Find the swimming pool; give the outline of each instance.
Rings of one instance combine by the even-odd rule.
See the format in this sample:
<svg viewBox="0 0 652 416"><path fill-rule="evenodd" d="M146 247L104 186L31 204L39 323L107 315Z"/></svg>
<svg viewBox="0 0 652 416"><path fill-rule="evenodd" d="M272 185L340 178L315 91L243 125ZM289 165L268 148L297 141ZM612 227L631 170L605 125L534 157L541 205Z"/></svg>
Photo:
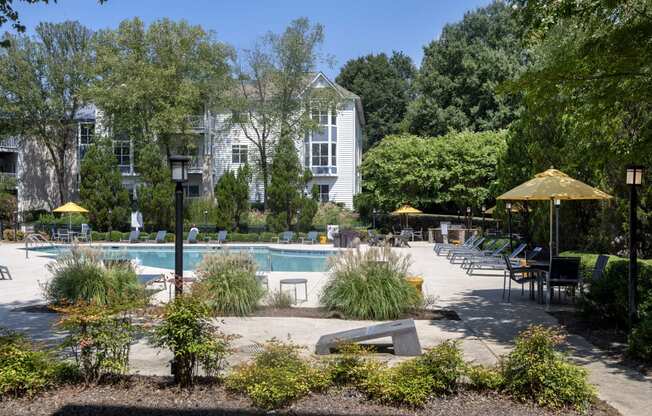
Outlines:
<svg viewBox="0 0 652 416"><path fill-rule="evenodd" d="M184 270L190 271L195 269L206 253L218 253L226 251L233 252L245 252L250 253L258 264L259 270L268 271L313 272L321 272L326 270L328 257L337 253L332 250L299 250L279 249L262 246L231 246L227 247L221 246L184 246L184 253L183 260ZM110 259L132 259L142 266L161 268L174 270L174 247L134 246L101 246L103 257ZM56 247L39 250L55 256L68 248Z"/></svg>

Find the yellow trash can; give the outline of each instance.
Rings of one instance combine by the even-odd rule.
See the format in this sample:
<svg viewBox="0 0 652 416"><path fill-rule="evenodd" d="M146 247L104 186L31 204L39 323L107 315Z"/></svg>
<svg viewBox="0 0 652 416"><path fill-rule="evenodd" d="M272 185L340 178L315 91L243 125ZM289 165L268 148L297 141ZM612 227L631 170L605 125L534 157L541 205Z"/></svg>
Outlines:
<svg viewBox="0 0 652 416"><path fill-rule="evenodd" d="M421 295L423 292L423 288L422 290L423 282L423 278L419 276L408 276L406 279L409 284L412 285Z"/></svg>
<svg viewBox="0 0 652 416"><path fill-rule="evenodd" d="M327 244L328 241L327 236L323 235L322 234L319 238L320 244Z"/></svg>

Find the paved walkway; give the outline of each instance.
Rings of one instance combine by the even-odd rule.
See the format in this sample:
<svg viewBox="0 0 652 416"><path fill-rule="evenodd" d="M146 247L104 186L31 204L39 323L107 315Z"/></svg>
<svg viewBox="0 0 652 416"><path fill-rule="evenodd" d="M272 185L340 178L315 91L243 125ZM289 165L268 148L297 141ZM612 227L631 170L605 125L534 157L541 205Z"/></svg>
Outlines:
<svg viewBox="0 0 652 416"><path fill-rule="evenodd" d="M397 249L411 255L413 260L412 272L424 277L425 294L437 296L436 307L455 309L462 321L417 321L417 328L423 347L433 346L446 339L460 339L466 358L481 363L495 363L498 357L510 350L514 336L529 325L535 323L555 326L556 320L545 312L542 307L528 300L527 296L520 296L520 288L513 290L511 304L501 302L503 275L467 277L458 267L435 255L429 245L416 243L412 249ZM43 282L50 278L44 267L51 259L33 255L27 260L19 245L1 244L0 249L0 264L8 265L14 276L14 281L0 281L0 325L27 332L37 340L52 341L62 337L52 327L55 315L11 311L18 307L42 303L38 281ZM589 370L590 381L598 387L600 397L615 407L624 415L638 416L649 415L652 407L652 380L611 360L607 356L580 337L572 336L568 339L570 356ZM287 318L225 318L220 324L223 332L241 335L233 344L238 352L230 359L231 363L247 359L255 349L255 344L273 338L292 340L312 351L318 338L323 334L372 324L367 322L325 319ZM131 361L133 371L144 374L169 374L169 353L155 350L142 341L133 346ZM302 306L317 306L320 288L327 278L323 273L299 274L309 278L308 301ZM276 289L280 278L297 274L277 272L270 275L270 288ZM157 296L160 301L167 301L167 293L162 292ZM157 270L144 270L149 274Z"/></svg>

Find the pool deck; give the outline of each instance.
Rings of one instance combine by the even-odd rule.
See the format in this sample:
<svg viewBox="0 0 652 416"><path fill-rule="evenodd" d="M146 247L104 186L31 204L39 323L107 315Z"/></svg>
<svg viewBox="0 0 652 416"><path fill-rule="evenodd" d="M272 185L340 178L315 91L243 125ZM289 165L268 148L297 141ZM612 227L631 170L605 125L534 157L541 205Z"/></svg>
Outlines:
<svg viewBox="0 0 652 416"><path fill-rule="evenodd" d="M481 363L494 364L500 355L510 351L513 338L517 333L531 324L556 325L556 319L545 312L543 307L520 295L520 288L513 288L512 303L502 302L503 273L490 276L468 276L457 266L434 254L431 245L424 243L414 243L412 248L394 249L412 256L411 274L423 276L425 293L436 297L435 307L454 309L463 320L416 321L418 333L423 347L433 346L446 339L460 340L466 358ZM0 264L8 266L13 276L14 281L0 281L0 325L27 332L33 338L47 342L59 339L63 336L52 325L57 317L53 314L18 312L11 310L19 307L43 303L38 282L48 281L49 275L44 266L53 259L33 252L25 259L24 245L0 243ZM568 336L570 357L589 370L590 381L598 387L600 397L615 407L624 415L640 416L647 415L652 404L652 379L619 364L579 336ZM288 318L229 318L218 320L222 331L241 336L233 343L237 352L230 359L231 364L249 358L255 344L272 338L289 339L312 352L317 339L324 334L368 325L372 322L329 319ZM155 349L141 341L132 347L131 358L132 371L143 374L169 374L169 354ZM279 279L287 277L304 277L308 279L308 301L300 306L317 306L320 291L327 278L326 273L272 272L269 276L269 287L273 290L278 289ZM291 244L264 244L269 247L296 250L331 249L327 246ZM168 301L168 292L162 291L155 296L158 302ZM143 268L142 273L155 274L169 270ZM390 361L399 359L388 355L382 356Z"/></svg>

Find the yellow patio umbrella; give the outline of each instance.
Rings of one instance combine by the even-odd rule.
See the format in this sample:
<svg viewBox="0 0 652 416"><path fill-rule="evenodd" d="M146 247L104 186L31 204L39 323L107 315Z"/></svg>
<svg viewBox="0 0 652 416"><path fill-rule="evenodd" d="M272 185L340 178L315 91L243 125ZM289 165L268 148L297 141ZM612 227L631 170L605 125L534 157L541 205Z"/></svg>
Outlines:
<svg viewBox="0 0 652 416"><path fill-rule="evenodd" d="M58 213L68 213L69 215L69 230L71 227L71 219L72 213L86 213L90 212L86 209L72 202L69 202L53 210L53 212Z"/></svg>
<svg viewBox="0 0 652 416"><path fill-rule="evenodd" d="M511 209L512 213L518 213L524 211L523 207L522 207L519 205L514 204ZM486 210L485 209L485 214L489 215L493 215L496 211L497 210L497 206L494 206L490 208ZM505 210L507 209L505 208L504 208Z"/></svg>
<svg viewBox="0 0 652 416"><path fill-rule="evenodd" d="M606 200L613 197L596 188L590 186L578 180L572 178L561 171L552 168L538 174L532 179L499 196L498 200L519 201L550 200L550 260L552 260L553 250L553 208L555 200Z"/></svg>
<svg viewBox="0 0 652 416"><path fill-rule="evenodd" d="M406 219L406 228L408 224L408 216L411 215L420 214L423 212L413 207L408 204L406 204L391 213L391 215L404 215Z"/></svg>

